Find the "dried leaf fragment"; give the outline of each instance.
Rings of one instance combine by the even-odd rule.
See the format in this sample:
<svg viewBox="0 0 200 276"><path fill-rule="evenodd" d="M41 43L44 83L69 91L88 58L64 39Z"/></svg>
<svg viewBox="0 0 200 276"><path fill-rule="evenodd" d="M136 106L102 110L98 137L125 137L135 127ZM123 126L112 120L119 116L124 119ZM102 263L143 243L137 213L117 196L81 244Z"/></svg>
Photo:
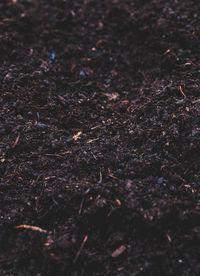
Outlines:
<svg viewBox="0 0 200 276"><path fill-rule="evenodd" d="M111 256L114 258L118 257L120 255L126 250L126 247L123 245L122 245L114 251Z"/></svg>

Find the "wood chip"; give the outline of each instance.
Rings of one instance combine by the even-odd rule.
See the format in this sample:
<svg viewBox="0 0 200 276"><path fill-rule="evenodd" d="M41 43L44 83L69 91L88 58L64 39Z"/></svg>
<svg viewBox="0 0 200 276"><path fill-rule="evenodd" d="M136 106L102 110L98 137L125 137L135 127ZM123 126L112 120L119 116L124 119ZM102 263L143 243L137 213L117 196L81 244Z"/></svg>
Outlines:
<svg viewBox="0 0 200 276"><path fill-rule="evenodd" d="M114 251L111 256L114 258L118 257L120 255L126 250L126 247L123 245L122 245Z"/></svg>

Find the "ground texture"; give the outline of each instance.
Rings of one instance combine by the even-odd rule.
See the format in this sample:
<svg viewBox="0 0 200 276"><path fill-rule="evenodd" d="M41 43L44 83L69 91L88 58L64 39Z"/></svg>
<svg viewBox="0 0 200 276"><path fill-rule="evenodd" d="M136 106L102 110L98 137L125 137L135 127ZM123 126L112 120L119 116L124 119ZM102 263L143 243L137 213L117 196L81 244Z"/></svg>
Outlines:
<svg viewBox="0 0 200 276"><path fill-rule="evenodd" d="M0 223L0 275L107 275L134 276L177 275L186 276L200 275L200 96L200 4L194 0L133 0L68 0L0 0L0 7Z"/></svg>

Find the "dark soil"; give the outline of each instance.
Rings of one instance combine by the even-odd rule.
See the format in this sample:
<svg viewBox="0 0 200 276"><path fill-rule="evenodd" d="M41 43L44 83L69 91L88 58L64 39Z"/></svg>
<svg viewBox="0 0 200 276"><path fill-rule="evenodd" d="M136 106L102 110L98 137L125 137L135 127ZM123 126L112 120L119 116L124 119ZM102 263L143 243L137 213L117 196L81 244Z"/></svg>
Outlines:
<svg viewBox="0 0 200 276"><path fill-rule="evenodd" d="M100 0L0 0L0 7L0 144L0 275L118 275L123 276L152 275L176 275L185 276L200 275L200 75L200 4L194 0Z"/></svg>

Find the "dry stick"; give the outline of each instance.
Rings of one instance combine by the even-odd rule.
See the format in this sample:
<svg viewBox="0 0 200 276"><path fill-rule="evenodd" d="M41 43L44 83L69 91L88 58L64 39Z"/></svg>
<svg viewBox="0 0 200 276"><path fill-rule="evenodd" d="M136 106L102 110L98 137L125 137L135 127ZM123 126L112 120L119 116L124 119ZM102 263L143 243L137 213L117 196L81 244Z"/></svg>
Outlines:
<svg viewBox="0 0 200 276"><path fill-rule="evenodd" d="M186 97L186 96L184 92L183 91L181 86L179 86L179 89L182 94L184 97L185 99Z"/></svg>
<svg viewBox="0 0 200 276"><path fill-rule="evenodd" d="M41 228L36 226L24 225L18 225L20 226L16 226L13 228L17 229L21 228L35 230L33 231L38 231L42 233L47 233L47 230L45 230Z"/></svg>
<svg viewBox="0 0 200 276"><path fill-rule="evenodd" d="M99 175L99 179L98 184L101 184L102 182L102 172L100 172Z"/></svg>
<svg viewBox="0 0 200 276"><path fill-rule="evenodd" d="M83 248L88 238L87 234L84 238L84 239L80 247L80 248L77 253L73 261L73 264L75 264L77 260L80 255L81 251Z"/></svg>
<svg viewBox="0 0 200 276"><path fill-rule="evenodd" d="M120 178L118 178L112 174L109 174L108 176L114 179L118 180Z"/></svg>
<svg viewBox="0 0 200 276"><path fill-rule="evenodd" d="M12 148L15 148L19 140L20 136L21 135L18 135L15 141L12 146Z"/></svg>
<svg viewBox="0 0 200 276"><path fill-rule="evenodd" d="M81 201L80 207L79 210L79 215L81 215L83 205L84 201L84 196Z"/></svg>
<svg viewBox="0 0 200 276"><path fill-rule="evenodd" d="M199 103L200 103L200 99L199 99L192 101L192 104Z"/></svg>

